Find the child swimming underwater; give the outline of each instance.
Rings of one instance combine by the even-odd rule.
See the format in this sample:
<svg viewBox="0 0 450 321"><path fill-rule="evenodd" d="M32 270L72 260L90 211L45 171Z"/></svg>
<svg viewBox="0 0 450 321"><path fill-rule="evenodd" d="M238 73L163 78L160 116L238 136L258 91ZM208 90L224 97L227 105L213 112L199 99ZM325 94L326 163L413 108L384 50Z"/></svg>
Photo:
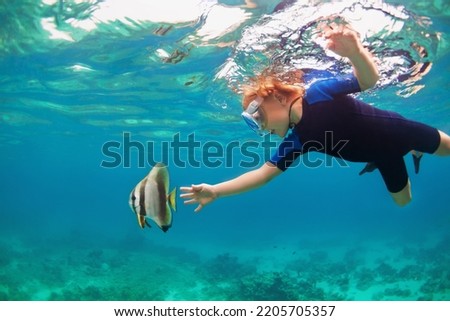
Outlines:
<svg viewBox="0 0 450 321"><path fill-rule="evenodd" d="M342 75L316 81L307 88L283 82L271 75L262 75L252 83L244 86L242 103L244 108L242 116L246 123L259 134L270 133L284 138L277 151L270 160L257 169L248 172L233 179L213 185L203 184L181 187L185 204L199 204L195 210L197 212L217 198L245 192L262 186L287 169L297 157L311 150L318 151L353 162L364 162L370 164L367 171L377 168L381 174L387 188L396 204L403 206L411 201L411 187L403 156L413 150L417 159L424 153L446 156L450 155L450 138L446 133L424 124L407 119L396 113L378 109L348 95L374 87L379 78L378 70L370 53L362 45L357 33L350 26L333 24L322 26L322 33L327 41L327 48L342 57L348 58L353 68L353 74ZM328 145L325 137L330 131L333 135L333 140L347 142L339 151Z"/></svg>

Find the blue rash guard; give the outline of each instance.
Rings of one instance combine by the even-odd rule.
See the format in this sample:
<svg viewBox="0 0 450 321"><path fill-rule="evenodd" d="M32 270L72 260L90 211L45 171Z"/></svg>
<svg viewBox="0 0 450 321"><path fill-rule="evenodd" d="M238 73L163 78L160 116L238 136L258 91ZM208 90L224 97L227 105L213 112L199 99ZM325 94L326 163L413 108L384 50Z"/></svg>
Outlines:
<svg viewBox="0 0 450 321"><path fill-rule="evenodd" d="M310 151L316 151L352 162L373 162L378 168L390 193L400 192L406 185L408 181L408 176L403 156L412 150L428 153L435 153L440 143L440 136L437 129L421 123L409 120L394 112L378 109L348 95L361 91L355 75L345 75L315 81L306 89L306 93L302 100L303 108L301 120L284 139L276 152L268 161L284 171L294 162L297 157Z"/></svg>

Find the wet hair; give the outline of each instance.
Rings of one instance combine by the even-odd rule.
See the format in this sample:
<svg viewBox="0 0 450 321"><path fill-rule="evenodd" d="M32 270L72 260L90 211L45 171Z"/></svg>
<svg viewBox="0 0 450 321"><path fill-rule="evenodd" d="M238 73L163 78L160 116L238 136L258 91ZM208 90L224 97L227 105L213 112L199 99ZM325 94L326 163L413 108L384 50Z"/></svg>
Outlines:
<svg viewBox="0 0 450 321"><path fill-rule="evenodd" d="M242 105L244 109L257 97L266 98L271 97L280 99L280 97L286 97L295 93L299 96L303 96L305 92L304 88L301 84L303 74L301 70L285 73L280 76L272 70L265 70L262 74L249 80L249 84L243 86L243 90Z"/></svg>

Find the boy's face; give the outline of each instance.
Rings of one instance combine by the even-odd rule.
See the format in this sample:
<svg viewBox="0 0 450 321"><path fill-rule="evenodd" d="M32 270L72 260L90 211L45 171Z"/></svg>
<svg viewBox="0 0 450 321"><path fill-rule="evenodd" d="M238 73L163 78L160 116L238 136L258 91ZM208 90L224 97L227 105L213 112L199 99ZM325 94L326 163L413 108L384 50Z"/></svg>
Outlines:
<svg viewBox="0 0 450 321"><path fill-rule="evenodd" d="M266 97L260 107L262 115L264 120L263 129L268 131L269 133L274 134L281 137L285 137L288 131L289 127L289 117L288 108L281 101L271 96Z"/></svg>

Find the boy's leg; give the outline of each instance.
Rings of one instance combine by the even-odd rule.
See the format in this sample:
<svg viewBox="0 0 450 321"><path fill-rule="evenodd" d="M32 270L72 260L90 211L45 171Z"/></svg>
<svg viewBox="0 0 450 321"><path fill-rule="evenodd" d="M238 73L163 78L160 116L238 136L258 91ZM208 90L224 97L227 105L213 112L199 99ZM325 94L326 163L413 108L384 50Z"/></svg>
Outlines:
<svg viewBox="0 0 450 321"><path fill-rule="evenodd" d="M387 188L397 205L402 206L406 205L410 202L412 198L411 193L411 187L404 160L402 156L398 156L382 160L379 160L375 162L384 181Z"/></svg>
<svg viewBox="0 0 450 321"><path fill-rule="evenodd" d="M411 189L411 185L409 179L408 180L407 184L401 191L394 193L390 193L393 199L397 205L402 206L406 205L410 202L412 198Z"/></svg>

